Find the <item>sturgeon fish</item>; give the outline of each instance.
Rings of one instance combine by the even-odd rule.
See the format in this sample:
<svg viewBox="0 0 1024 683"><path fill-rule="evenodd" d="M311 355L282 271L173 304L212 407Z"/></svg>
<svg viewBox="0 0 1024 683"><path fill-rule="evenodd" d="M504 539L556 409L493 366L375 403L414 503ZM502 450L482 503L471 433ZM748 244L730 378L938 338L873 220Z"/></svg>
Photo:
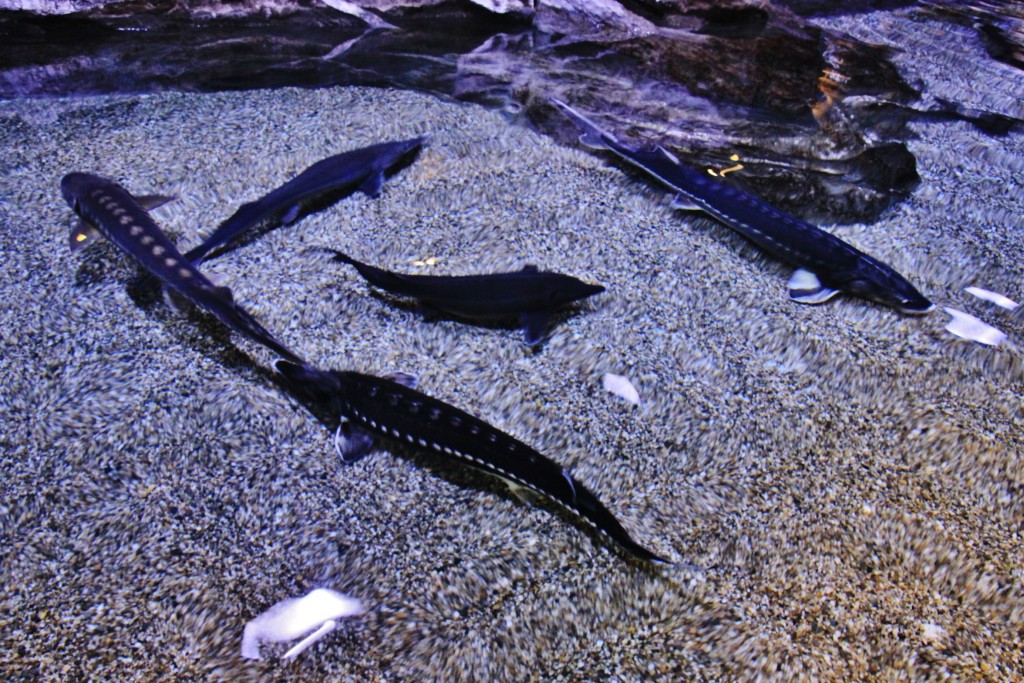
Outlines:
<svg viewBox="0 0 1024 683"><path fill-rule="evenodd" d="M206 240L184 254L194 265L198 265L214 251L226 246L247 230L258 225L288 225L296 221L302 213L318 203L333 201L358 190L372 197L378 197L386 175L394 171L415 155L428 138L423 136L407 140L382 143L338 154L317 162L283 185L257 200L241 205L234 214L220 224Z"/></svg>
<svg viewBox="0 0 1024 683"><path fill-rule="evenodd" d="M605 291L603 286L584 282L574 277L550 271L540 271L535 265L526 265L522 270L513 272L462 276L407 275L384 270L358 261L337 250L325 249L334 255L333 260L351 265L371 284L392 293L414 297L428 307L468 319L489 320L517 319L523 330L526 343L533 347L541 341L548 327L551 314L560 307Z"/></svg>
<svg viewBox="0 0 1024 683"><path fill-rule="evenodd" d="M638 544L593 493L566 470L527 445L466 412L411 388L408 381L396 381L349 371L321 370L309 365L279 360L274 365L289 384L303 393L306 398L329 413L353 420L359 430L405 442L483 471L507 482L514 491L521 487L543 496L592 526L596 531L634 557L647 562L663 563L667 561Z"/></svg>
<svg viewBox="0 0 1024 683"><path fill-rule="evenodd" d="M61 194L81 220L72 227L70 241L72 252L77 252L104 236L172 290L213 315L228 327L267 347L289 361L301 362L301 358L274 338L252 315L235 302L230 288L216 286L189 262L162 231L135 197L118 184L96 175L77 172L65 175L61 182Z"/></svg>
<svg viewBox="0 0 1024 683"><path fill-rule="evenodd" d="M935 307L909 282L892 268L827 232L780 210L726 182L684 164L664 148L640 149L625 145L564 102L554 99L553 103L582 130L580 142L591 148L609 151L653 177L677 193L676 208L706 212L777 258L797 268L788 284L790 299L803 304L821 304L842 292L887 305L907 314L925 314Z"/></svg>

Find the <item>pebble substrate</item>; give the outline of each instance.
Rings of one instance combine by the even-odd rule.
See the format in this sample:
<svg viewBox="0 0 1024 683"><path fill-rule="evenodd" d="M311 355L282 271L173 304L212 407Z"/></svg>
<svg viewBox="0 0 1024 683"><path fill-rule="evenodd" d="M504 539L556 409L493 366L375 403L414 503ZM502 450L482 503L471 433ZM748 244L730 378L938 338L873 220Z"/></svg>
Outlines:
<svg viewBox="0 0 1024 683"><path fill-rule="evenodd" d="M1007 679L1021 675L1024 622L1022 360L1016 348L983 348L949 336L942 313L914 319L853 298L814 308L795 305L784 294L789 272L716 223L670 209L665 196L587 153L559 147L491 112L407 92L351 88L0 102L0 249L3 256L0 383L0 577L0 670L6 680L99 680L618 681L708 679ZM432 139L417 162L388 181L379 200L356 195L205 265L280 339L319 365L377 373L415 371L425 392L479 415L573 470L651 550L702 568L645 569L629 564L564 519L410 450L392 447L349 467L337 461L328 431L257 369L273 360L267 351L228 334L202 315L170 311L112 246L97 246L78 259L66 247L70 213L57 192L62 174L79 169L115 178L133 192L179 195L154 217L186 249L237 208L330 153L429 132ZM892 265L938 302L974 313L1024 340L1024 315L1002 311L961 292L972 283L1022 298L1024 134L994 138L952 121L917 126L921 188L876 224L834 228L837 234ZM417 258L437 257L432 273L463 274L536 265L605 284L609 290L559 322L541 354L530 353L516 330L424 321L413 307L399 306L312 248L327 245L388 269L415 272ZM322 585L359 597L370 609L290 664L239 658L244 623L274 603ZM627 375L641 392L637 408L600 388L605 372ZM1024 77L1006 66L992 92L1024 91ZM915 68L940 70L940 60L917 59Z"/></svg>

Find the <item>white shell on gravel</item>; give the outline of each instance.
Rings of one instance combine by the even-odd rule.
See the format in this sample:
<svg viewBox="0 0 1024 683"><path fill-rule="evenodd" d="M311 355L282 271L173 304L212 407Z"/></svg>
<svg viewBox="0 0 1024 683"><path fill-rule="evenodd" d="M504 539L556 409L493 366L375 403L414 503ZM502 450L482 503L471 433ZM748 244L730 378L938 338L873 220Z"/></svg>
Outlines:
<svg viewBox="0 0 1024 683"><path fill-rule="evenodd" d="M945 649L949 634L942 626L934 623L920 623L921 629L920 636L924 643L940 650Z"/></svg>
<svg viewBox="0 0 1024 683"><path fill-rule="evenodd" d="M1000 330L982 321L974 316L952 308L944 307L945 311L952 316L952 320L946 325L946 330L962 338L988 345L997 346L1007 338L1006 334Z"/></svg>
<svg viewBox="0 0 1024 683"><path fill-rule="evenodd" d="M304 597L287 599L277 603L249 622L244 629L241 652L243 658L260 659L260 644L266 642L286 642L314 631L285 654L283 659L291 659L325 636L337 626L336 618L361 614L365 611L360 601L332 590L323 588L313 590Z"/></svg>
<svg viewBox="0 0 1024 683"><path fill-rule="evenodd" d="M1019 307L1018 303L1004 295L974 286L965 288L965 291L977 297L995 304L1009 310L1014 310Z"/></svg>
<svg viewBox="0 0 1024 683"><path fill-rule="evenodd" d="M639 393L632 384L629 379L624 376L611 373L606 373L603 377L603 385L604 389L621 397L635 405L639 405L640 401Z"/></svg>

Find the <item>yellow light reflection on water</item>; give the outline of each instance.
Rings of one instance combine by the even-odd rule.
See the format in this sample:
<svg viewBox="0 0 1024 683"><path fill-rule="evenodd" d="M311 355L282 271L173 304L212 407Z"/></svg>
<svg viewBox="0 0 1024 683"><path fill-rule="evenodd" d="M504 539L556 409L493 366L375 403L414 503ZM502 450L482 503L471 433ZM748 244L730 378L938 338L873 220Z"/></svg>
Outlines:
<svg viewBox="0 0 1024 683"><path fill-rule="evenodd" d="M717 177L723 177L725 174L743 169L745 165L737 163L733 166L719 170L709 168L707 170L710 175ZM730 160L737 162L739 161L739 154L734 154L730 156Z"/></svg>

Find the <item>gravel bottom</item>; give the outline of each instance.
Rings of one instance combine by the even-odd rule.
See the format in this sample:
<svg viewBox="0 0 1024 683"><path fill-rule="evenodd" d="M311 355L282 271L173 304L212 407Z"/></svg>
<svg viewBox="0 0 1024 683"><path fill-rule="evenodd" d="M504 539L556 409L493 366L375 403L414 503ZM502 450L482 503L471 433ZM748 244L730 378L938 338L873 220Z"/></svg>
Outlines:
<svg viewBox="0 0 1024 683"><path fill-rule="evenodd" d="M0 669L7 680L674 681L692 679L1009 679L1022 674L1024 474L1023 362L1016 345L987 348L950 336L942 309L920 319L847 297L816 308L792 304L785 295L788 270L712 220L672 210L666 196L583 151L562 148L486 110L407 92L351 88L0 102L0 241L7 275L1 280L0 499ZM422 390L482 417L573 470L644 545L681 563L664 569L635 566L550 509L526 505L497 485L393 444L348 467L334 455L331 432L273 382L269 352L230 334L203 315L171 310L109 243L72 257L66 245L71 212L58 195L61 175L76 169L115 178L133 192L178 195L153 216L185 251L235 210L325 156L371 143L427 133L433 137L417 162L389 180L378 200L358 194L203 265L286 344L320 366L372 372L415 371ZM978 315L1022 342L1024 315L1003 311L962 292L972 284L1022 298L1024 134L990 138L962 122L918 124L919 189L875 224L829 228L897 269L934 301ZM352 271L315 251L325 245L400 272L463 274L535 265L604 284L609 290L563 316L540 354L529 351L517 330L424 320L415 307L375 292ZM369 607L291 663L279 661L286 644L265 646L261 662L240 658L242 627L273 604L320 586L358 597ZM606 371L628 376L640 392L637 408L601 388ZM1024 76L1006 67L991 91L1024 88ZM942 61L916 60L924 76Z"/></svg>

